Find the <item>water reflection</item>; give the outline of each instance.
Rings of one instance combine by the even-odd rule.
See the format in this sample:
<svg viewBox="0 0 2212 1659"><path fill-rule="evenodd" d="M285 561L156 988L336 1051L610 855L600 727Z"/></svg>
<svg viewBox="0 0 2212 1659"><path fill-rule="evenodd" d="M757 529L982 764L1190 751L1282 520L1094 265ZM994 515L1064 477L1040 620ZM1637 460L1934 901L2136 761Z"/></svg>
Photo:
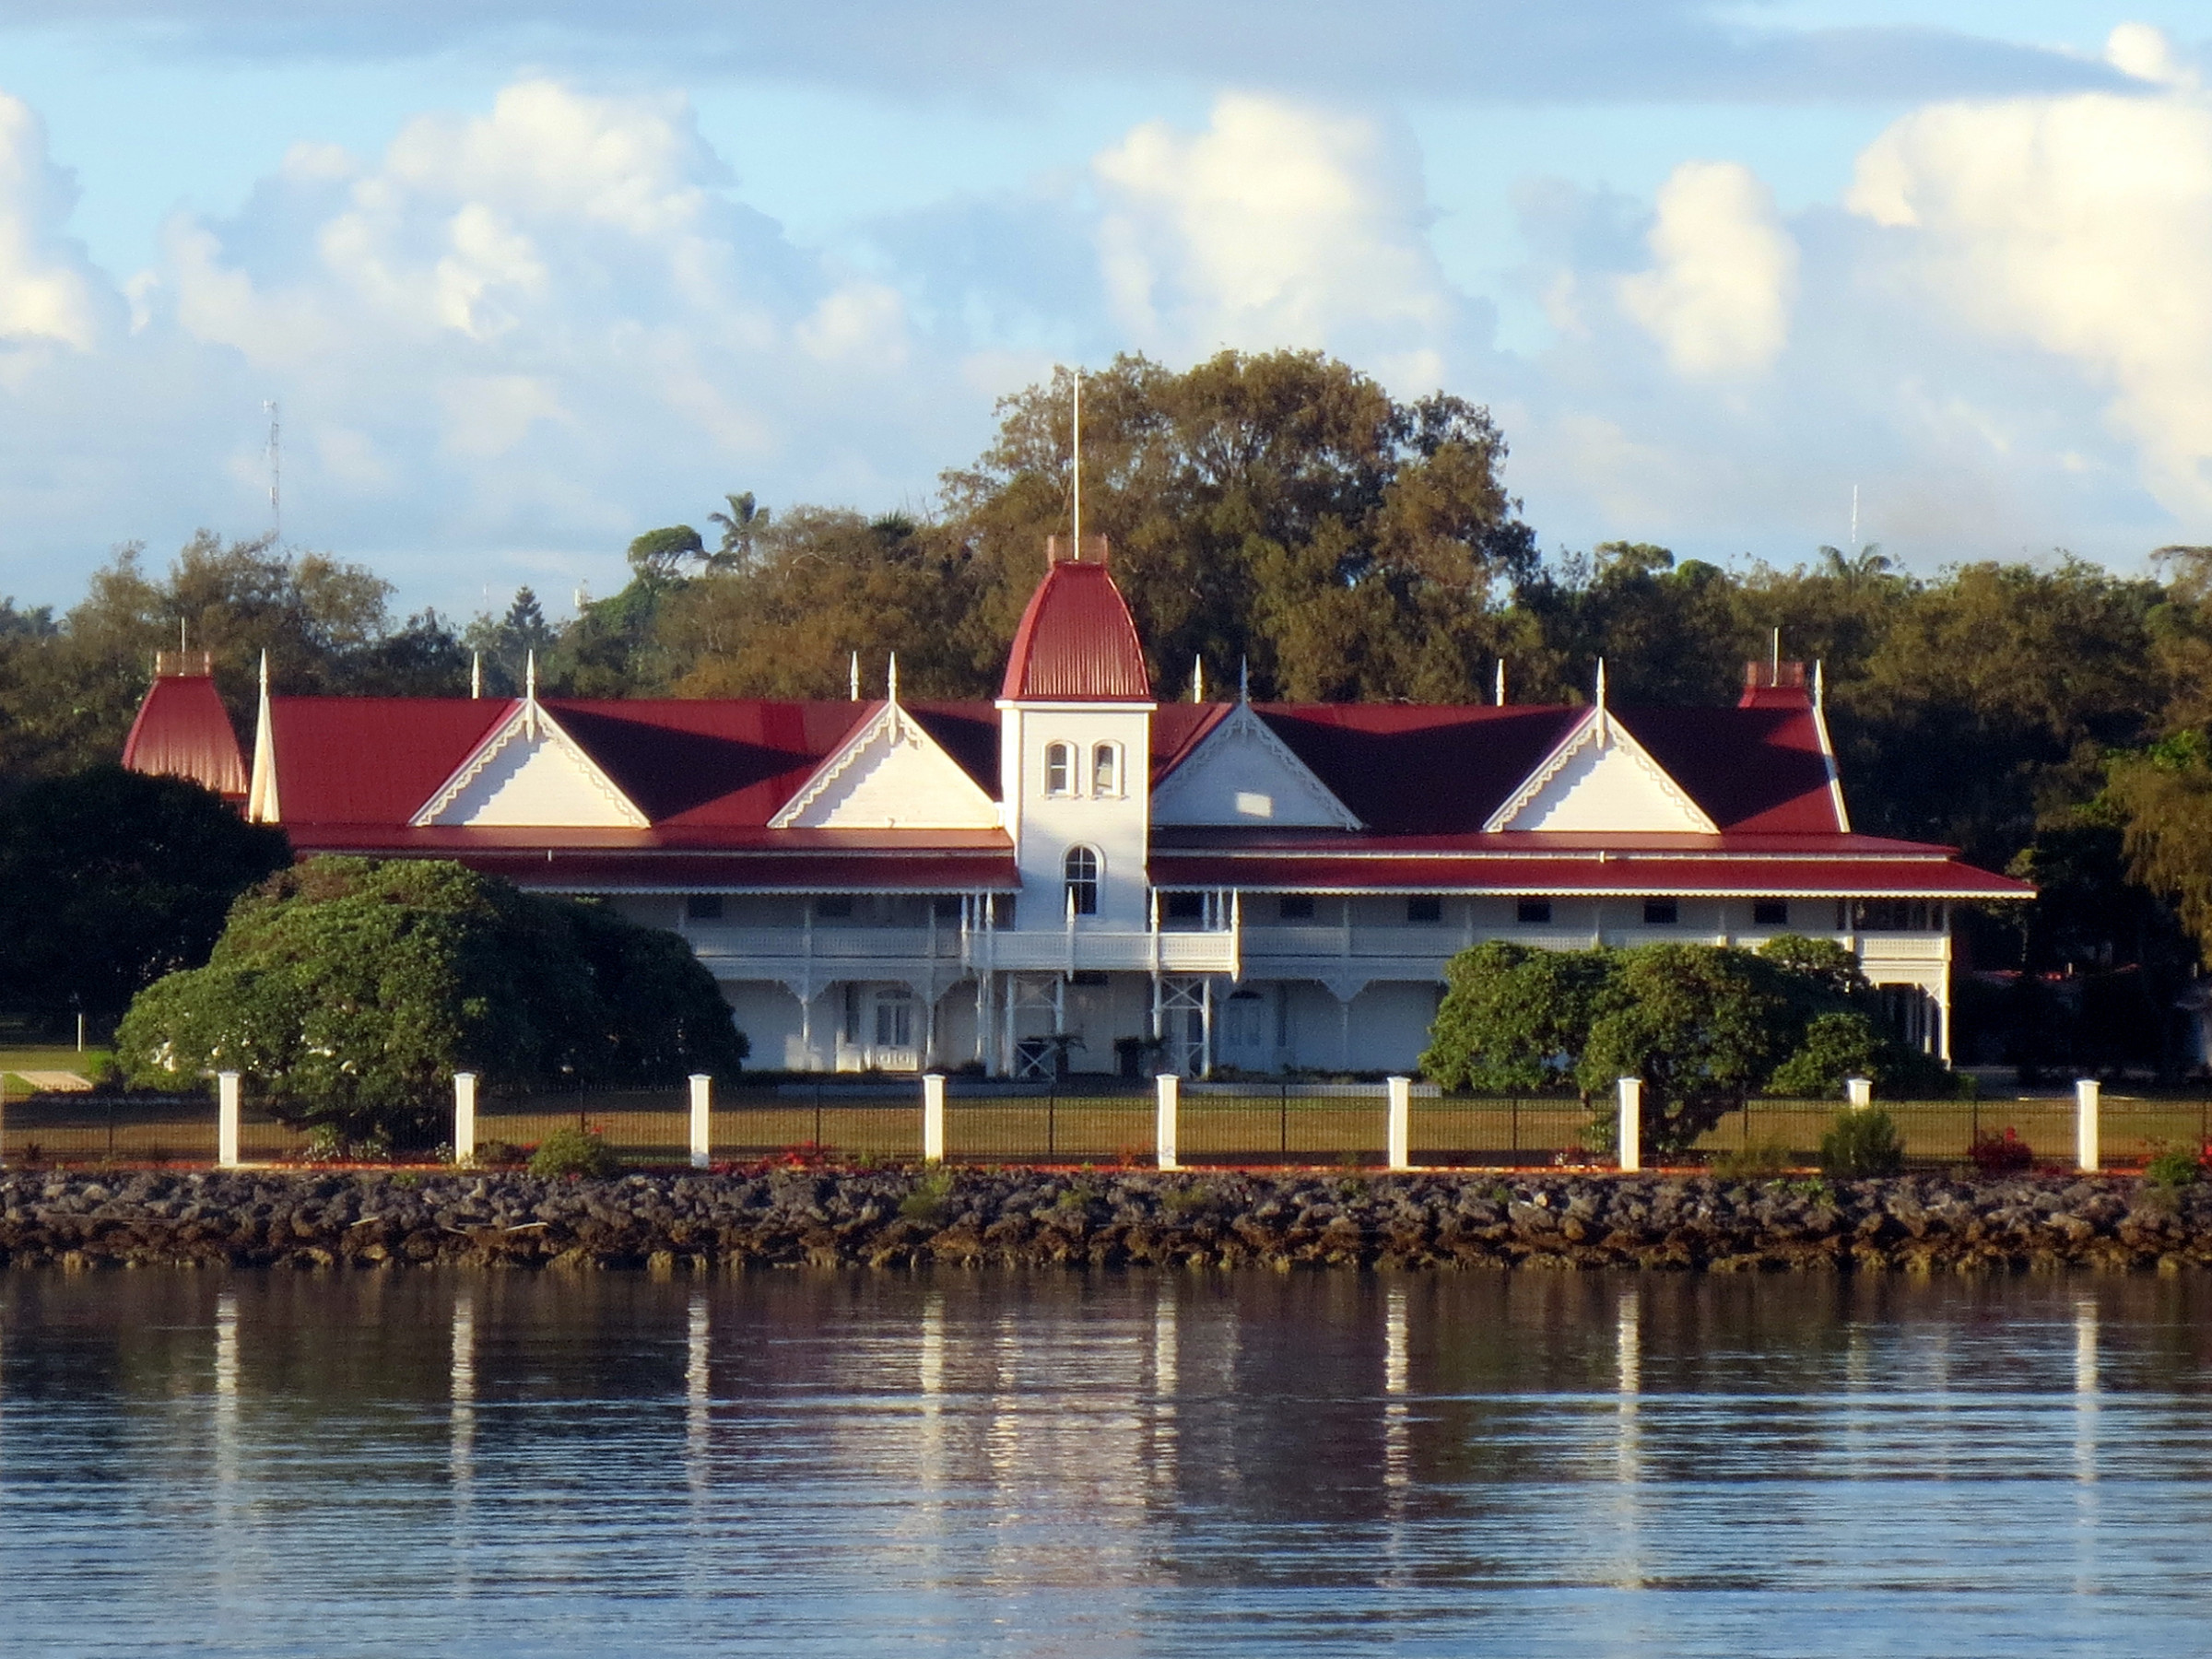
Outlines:
<svg viewBox="0 0 2212 1659"><path fill-rule="evenodd" d="M365 1653L668 1652L1119 1653L1442 1651L1736 1653L1794 1629L1824 1652L2194 1651L2212 1597L2194 1564L2212 1519L2211 1289L2190 1277L1981 1281L1277 1276L762 1276L681 1284L628 1277L15 1275L0 1277L0 1571L9 1652L161 1651L187 1628L237 1652Z"/></svg>

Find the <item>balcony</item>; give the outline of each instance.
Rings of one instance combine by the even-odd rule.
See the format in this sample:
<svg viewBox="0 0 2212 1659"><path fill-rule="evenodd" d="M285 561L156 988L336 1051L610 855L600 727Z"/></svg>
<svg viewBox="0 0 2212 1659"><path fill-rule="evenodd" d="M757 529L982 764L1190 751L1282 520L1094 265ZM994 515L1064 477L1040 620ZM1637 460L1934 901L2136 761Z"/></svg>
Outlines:
<svg viewBox="0 0 2212 1659"><path fill-rule="evenodd" d="M1234 974L1239 971L1238 935L1232 931L1116 931L1079 929L1072 932L996 932L971 935L969 960L981 971L1158 971L1174 974L1215 973Z"/></svg>
<svg viewBox="0 0 2212 1659"><path fill-rule="evenodd" d="M959 928L883 927L747 928L693 922L685 932L696 953L711 966L735 960L767 961L813 960L823 963L959 960L962 950Z"/></svg>

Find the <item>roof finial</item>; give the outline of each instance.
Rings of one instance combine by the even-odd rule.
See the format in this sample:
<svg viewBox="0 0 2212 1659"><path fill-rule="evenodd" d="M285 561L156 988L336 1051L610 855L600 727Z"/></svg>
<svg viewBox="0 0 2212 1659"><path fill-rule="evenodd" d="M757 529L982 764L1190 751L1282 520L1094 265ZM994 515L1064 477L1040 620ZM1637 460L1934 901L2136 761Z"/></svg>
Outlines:
<svg viewBox="0 0 2212 1659"><path fill-rule="evenodd" d="M1500 656L1495 665L1494 702L1496 706L1503 707L1507 700L1507 675L1505 660Z"/></svg>
<svg viewBox="0 0 2212 1659"><path fill-rule="evenodd" d="M1071 466L1073 480L1073 548L1075 560L1080 562L1083 557L1081 471L1080 450L1081 441L1080 405L1081 373L1079 367L1072 374L1072 412Z"/></svg>
<svg viewBox="0 0 2212 1659"><path fill-rule="evenodd" d="M480 700L482 696L482 654L481 650L472 653L472 663L470 685L470 700Z"/></svg>
<svg viewBox="0 0 2212 1659"><path fill-rule="evenodd" d="M535 648L526 653L526 673L525 694L526 699L533 701L536 699L537 677Z"/></svg>
<svg viewBox="0 0 2212 1659"><path fill-rule="evenodd" d="M849 696L848 700L857 702L860 699L860 668L857 650L851 652L849 665Z"/></svg>
<svg viewBox="0 0 2212 1659"><path fill-rule="evenodd" d="M265 700L269 692L269 665L268 653L265 648L260 653L258 679L261 696Z"/></svg>
<svg viewBox="0 0 2212 1659"><path fill-rule="evenodd" d="M1606 706L1607 698L1606 671L1605 658L1601 655L1596 662L1594 700L1597 706L1602 709Z"/></svg>
<svg viewBox="0 0 2212 1659"><path fill-rule="evenodd" d="M896 652L889 653L887 677L887 700L893 703L899 700L899 686L898 665Z"/></svg>
<svg viewBox="0 0 2212 1659"><path fill-rule="evenodd" d="M1772 641L1771 659L1771 683L1779 686L1780 640L1781 627L1775 626L1772 630Z"/></svg>
<svg viewBox="0 0 2212 1659"><path fill-rule="evenodd" d="M1194 655L1191 696L1192 702L1203 702L1205 699L1204 667L1202 655Z"/></svg>
<svg viewBox="0 0 2212 1659"><path fill-rule="evenodd" d="M1824 705L1824 660L1816 658L1813 673L1813 687L1812 700L1817 710Z"/></svg>
<svg viewBox="0 0 2212 1659"><path fill-rule="evenodd" d="M1241 656L1240 668L1239 701L1249 704L1250 699L1249 656Z"/></svg>

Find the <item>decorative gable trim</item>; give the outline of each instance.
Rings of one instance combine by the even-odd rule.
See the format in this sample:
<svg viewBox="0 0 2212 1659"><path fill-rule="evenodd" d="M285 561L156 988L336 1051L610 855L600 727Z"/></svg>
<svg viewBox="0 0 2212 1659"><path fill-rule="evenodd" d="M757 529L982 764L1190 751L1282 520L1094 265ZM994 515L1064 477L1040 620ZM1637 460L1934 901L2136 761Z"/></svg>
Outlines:
<svg viewBox="0 0 2212 1659"><path fill-rule="evenodd" d="M928 731L892 697L858 725L769 821L771 829L856 827L928 829L999 828L1000 807ZM824 801L842 784L860 782L868 768L870 752L879 744L915 750L944 775L944 786L952 791L959 806L950 822L945 814L918 813L914 821L900 823L875 821L863 825L839 822L838 803Z"/></svg>
<svg viewBox="0 0 2212 1659"><path fill-rule="evenodd" d="M531 696L526 696L477 746L472 753L409 820L413 828L438 826L473 783L514 743L547 744L576 768L593 791L605 803L608 816L589 824L548 827L600 827L650 828L651 821L578 742Z"/></svg>
<svg viewBox="0 0 2212 1659"><path fill-rule="evenodd" d="M1718 834L1720 829L1698 803L1664 770L1636 738L1600 703L1594 705L1484 824L1484 831L1495 833L1525 827L1517 822L1584 750L1595 747L1602 754L1617 752L1634 764L1685 818L1683 832ZM1621 826L1624 831L1653 831L1653 825Z"/></svg>
<svg viewBox="0 0 2212 1659"><path fill-rule="evenodd" d="M1165 825L1252 821L1241 815L1226 820L1217 817L1199 818L1179 816L1179 811L1188 811L1187 799L1197 793L1209 768L1223 759L1231 746L1247 745L1260 751L1264 764L1274 775L1269 782L1304 806L1305 813L1294 816L1267 815L1267 821L1295 827L1329 827L1356 831L1365 825L1263 720L1249 703L1239 702L1192 747L1153 789L1152 821Z"/></svg>

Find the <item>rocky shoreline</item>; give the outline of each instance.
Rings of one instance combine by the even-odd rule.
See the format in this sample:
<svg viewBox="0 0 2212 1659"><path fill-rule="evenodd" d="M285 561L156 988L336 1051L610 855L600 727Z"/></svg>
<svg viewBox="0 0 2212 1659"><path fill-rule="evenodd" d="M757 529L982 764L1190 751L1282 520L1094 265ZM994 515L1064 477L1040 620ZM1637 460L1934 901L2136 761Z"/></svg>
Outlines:
<svg viewBox="0 0 2212 1659"><path fill-rule="evenodd" d="M650 1175L578 1182L460 1172L11 1172L0 1176L0 1265L384 1267L411 1265L716 1271L744 1267L1128 1266L1768 1270L2176 1270L2212 1264L2212 1185L2161 1190L2134 1178L2041 1176L1972 1180L1926 1175L1859 1182L1509 1173L1373 1175L965 1171L829 1172L783 1169L767 1173Z"/></svg>

